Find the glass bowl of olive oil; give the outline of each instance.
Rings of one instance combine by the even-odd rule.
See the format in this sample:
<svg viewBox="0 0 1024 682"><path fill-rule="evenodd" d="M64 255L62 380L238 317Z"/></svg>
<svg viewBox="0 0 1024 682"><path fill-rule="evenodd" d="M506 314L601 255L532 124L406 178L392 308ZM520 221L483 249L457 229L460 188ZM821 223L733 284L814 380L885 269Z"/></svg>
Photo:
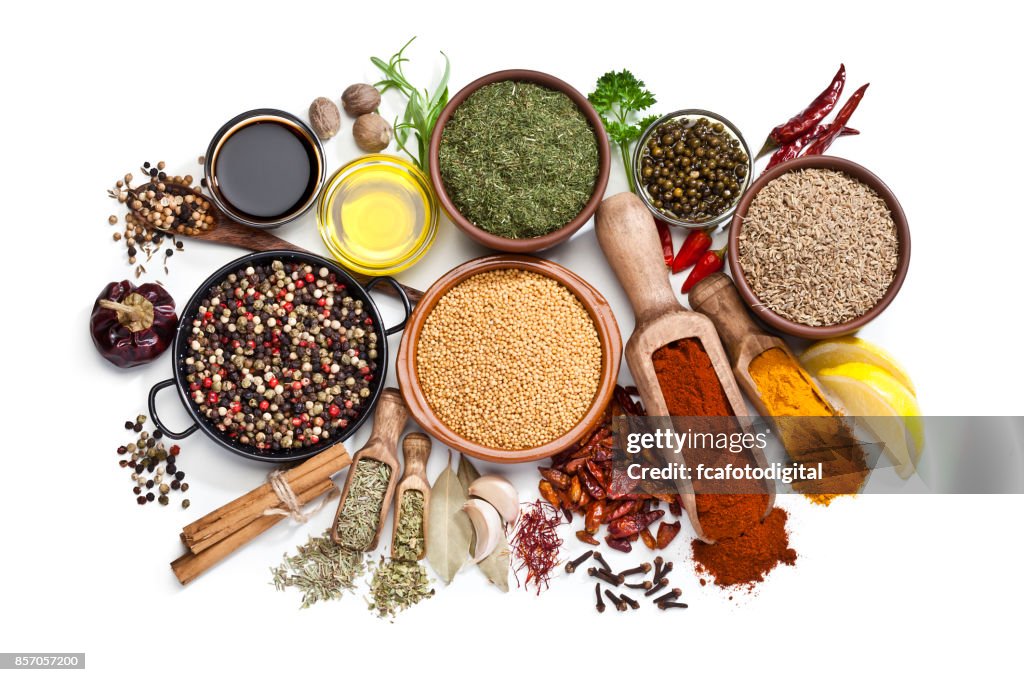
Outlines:
<svg viewBox="0 0 1024 682"><path fill-rule="evenodd" d="M340 168L328 181L320 195L317 210L317 220L321 236L333 257L345 268L368 275L390 275L406 269L419 260L433 244L437 230L439 209L428 178L420 169L403 159L387 155L374 154L359 158Z"/></svg>

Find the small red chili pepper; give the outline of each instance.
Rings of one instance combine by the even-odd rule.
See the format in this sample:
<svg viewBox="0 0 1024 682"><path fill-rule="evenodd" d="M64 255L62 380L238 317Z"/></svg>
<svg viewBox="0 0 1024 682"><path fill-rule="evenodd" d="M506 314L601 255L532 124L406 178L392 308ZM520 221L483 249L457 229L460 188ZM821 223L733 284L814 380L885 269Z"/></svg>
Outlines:
<svg viewBox="0 0 1024 682"><path fill-rule="evenodd" d="M864 96L869 84L865 84L855 91L839 111L827 130L808 147L804 155L810 156L823 154L839 136Z"/></svg>
<svg viewBox="0 0 1024 682"><path fill-rule="evenodd" d="M628 553L632 550L632 546L629 540L625 538L614 538L608 535L605 539L608 546L621 552Z"/></svg>
<svg viewBox="0 0 1024 682"><path fill-rule="evenodd" d="M599 541L591 534L584 530L580 530L576 532L576 536L578 540L587 544L594 545L600 545Z"/></svg>
<svg viewBox="0 0 1024 682"><path fill-rule="evenodd" d="M790 143L814 128L818 124L829 114L838 102L844 88L846 76L845 67L842 63L828 87L817 96L806 108L783 124L775 127L769 135L762 150L757 154L758 158L778 146Z"/></svg>
<svg viewBox="0 0 1024 682"><path fill-rule="evenodd" d="M688 293L691 288L709 275L721 271L724 267L724 257L727 247L724 247L717 251L709 251L704 254L696 264L685 281L682 287L682 293Z"/></svg>
<svg viewBox="0 0 1024 682"><path fill-rule="evenodd" d="M660 241L662 245L665 262L666 266L672 267L673 261L674 248L670 229L667 223L659 219L655 219L655 223L657 227Z"/></svg>
<svg viewBox="0 0 1024 682"><path fill-rule="evenodd" d="M694 230L689 233L674 258L671 265L673 274L677 274L694 265L705 252L710 248L712 241L710 234L712 229L705 231Z"/></svg>
<svg viewBox="0 0 1024 682"><path fill-rule="evenodd" d="M653 550L657 548L657 542L654 536L651 532L649 528L644 528L640 533L640 538L643 542L649 549ZM662 525L665 526L664 522Z"/></svg>

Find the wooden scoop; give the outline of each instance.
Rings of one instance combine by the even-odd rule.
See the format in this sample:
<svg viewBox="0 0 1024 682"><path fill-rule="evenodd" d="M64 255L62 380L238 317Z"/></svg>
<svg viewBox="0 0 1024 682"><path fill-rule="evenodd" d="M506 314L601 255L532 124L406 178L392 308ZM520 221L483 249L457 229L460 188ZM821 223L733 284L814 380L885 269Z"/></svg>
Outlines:
<svg viewBox="0 0 1024 682"><path fill-rule="evenodd" d="M405 436L403 440L403 451L405 467L402 479L398 486L394 504L395 508L392 539L392 557L395 558L395 548L397 533L401 517L401 505L403 494L409 491L417 491L421 493L423 498L423 511L422 530L424 542L417 559L423 559L426 553L426 545L428 534L430 488L426 475L426 465L430 455L432 444L429 436L420 432L414 432Z"/></svg>
<svg viewBox="0 0 1024 682"><path fill-rule="evenodd" d="M689 293L689 302L693 309L708 316L713 322L732 361L733 373L738 383L759 413L765 416L771 416L762 400L760 391L749 374L749 368L752 361L769 349L778 349L791 357L795 366L799 365L786 343L781 339L764 331L756 324L747 311L730 277L723 273L714 273L695 285Z"/></svg>
<svg viewBox="0 0 1024 682"><path fill-rule="evenodd" d="M730 367L729 361L713 324L706 316L684 309L673 293L653 217L639 198L630 193L621 193L603 201L597 212L595 229L599 243L631 303L635 314L635 328L625 347L625 357L648 416L670 416L653 365L652 354L675 340L698 338L710 359L734 415L742 419L749 414ZM677 485L692 526L700 539L710 542L704 535L697 514L695 494L689 481L679 481ZM758 465L765 465L763 453L755 449L754 457ZM775 499L771 489L766 514L770 511Z"/></svg>
<svg viewBox="0 0 1024 682"><path fill-rule="evenodd" d="M399 462L397 456L397 446L399 438L406 425L408 414L405 404L398 390L393 388L385 388L382 393L375 411L372 431L368 441L353 457L334 521L331 528L331 536L334 543L342 544L337 533L337 526L348 498L351 485L357 472L359 463L364 459L375 460L390 466L390 480L382 502L374 536L370 543L364 547L345 547L357 551L367 551L375 549L378 543L382 528L387 516L398 479Z"/></svg>
<svg viewBox="0 0 1024 682"><path fill-rule="evenodd" d="M173 232L175 234L193 239L229 245L256 252L279 250L290 250L311 253L308 249L303 248L274 235L270 231L241 224L224 215L209 198L187 185L163 181L170 194L199 195L209 203L208 213L213 216L214 222L211 228L197 233ZM411 303L416 304L423 297L423 292L400 283ZM346 270L359 283L365 285L373 278L367 275ZM137 220L151 225L146 217L134 209L130 209ZM397 295L389 286L382 289L390 295ZM153 227L167 232L164 227Z"/></svg>

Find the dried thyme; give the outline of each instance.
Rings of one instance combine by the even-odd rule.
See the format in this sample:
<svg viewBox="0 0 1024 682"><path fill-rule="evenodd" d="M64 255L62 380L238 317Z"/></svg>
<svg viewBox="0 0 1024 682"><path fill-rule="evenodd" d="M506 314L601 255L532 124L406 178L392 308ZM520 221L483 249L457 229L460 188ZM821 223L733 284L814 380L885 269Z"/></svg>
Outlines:
<svg viewBox="0 0 1024 682"><path fill-rule="evenodd" d="M394 545L392 553L394 558L409 561L417 561L424 547L423 521L424 517L424 500L421 491L409 490L404 492L400 501L399 525L396 531Z"/></svg>
<svg viewBox="0 0 1024 682"><path fill-rule="evenodd" d="M370 587L369 609L377 612L378 617L393 617L399 612L433 596L435 591L431 588L425 568L419 562L398 560L387 560L382 557L375 567Z"/></svg>
<svg viewBox="0 0 1024 682"><path fill-rule="evenodd" d="M337 523L337 533L340 544L352 548L368 548L378 528L383 501L390 481L391 469L386 463L370 459L361 459L355 469L346 500Z"/></svg>
<svg viewBox="0 0 1024 682"><path fill-rule="evenodd" d="M283 563L275 569L271 569L275 588L279 591L284 591L286 587L297 587L303 594L301 608L306 608L319 601L339 599L345 591L354 591L356 577L365 574L364 553L344 549L331 540L329 532L325 532L321 537L311 537L306 545L297 547L297 554L290 557L286 554Z"/></svg>
<svg viewBox="0 0 1024 682"><path fill-rule="evenodd" d="M563 226L578 215L592 195L599 168L598 146L595 132L583 113L566 94L530 83L506 81L484 86L468 97L456 110L444 128L439 153L439 165L446 191L462 215L483 230L502 237L525 238L541 236Z"/></svg>

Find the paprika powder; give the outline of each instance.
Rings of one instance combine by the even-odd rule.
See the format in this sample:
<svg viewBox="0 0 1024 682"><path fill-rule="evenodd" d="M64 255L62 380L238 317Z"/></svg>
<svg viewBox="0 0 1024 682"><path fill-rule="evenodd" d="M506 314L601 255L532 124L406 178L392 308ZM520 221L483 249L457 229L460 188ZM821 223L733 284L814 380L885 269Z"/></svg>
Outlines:
<svg viewBox="0 0 1024 682"><path fill-rule="evenodd" d="M719 586L751 585L762 580L767 573L780 563L791 565L795 563L797 553L789 547L786 527L787 513L781 509L775 508L762 520L770 498L763 492L754 492L759 484L751 481L751 493L731 494L701 493L701 488L712 489L713 483L695 481L697 514L705 536L716 541L713 545L695 539L692 544L693 558L699 572L708 573ZM696 416L729 417L734 415L710 358L698 339L688 338L673 342L655 351L652 357L655 371L670 416ZM718 460L719 465L731 464L741 467L749 461L746 453L732 453L722 451Z"/></svg>

